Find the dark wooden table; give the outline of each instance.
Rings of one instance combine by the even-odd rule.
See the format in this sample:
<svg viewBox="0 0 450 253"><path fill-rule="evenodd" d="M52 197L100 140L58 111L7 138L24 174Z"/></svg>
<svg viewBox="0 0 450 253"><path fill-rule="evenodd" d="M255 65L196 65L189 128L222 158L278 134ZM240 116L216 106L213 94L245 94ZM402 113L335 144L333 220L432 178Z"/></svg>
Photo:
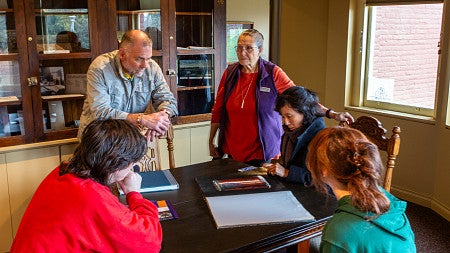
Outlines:
<svg viewBox="0 0 450 253"><path fill-rule="evenodd" d="M237 173L237 169L248 166L229 159L221 159L177 168L170 170L180 185L180 190L151 193L145 193L144 197L148 199L166 199L171 201L180 218L174 220L162 221L163 237L162 252L203 252L271 252L309 239L320 234L328 218L332 215L336 205L336 201L333 197L327 198L322 194L316 191L311 187L307 187L297 184L283 182L287 189L291 191L303 206L317 219L313 222L300 222L284 224L249 226L242 227L217 229L212 216L195 179L196 177L222 175Z"/></svg>

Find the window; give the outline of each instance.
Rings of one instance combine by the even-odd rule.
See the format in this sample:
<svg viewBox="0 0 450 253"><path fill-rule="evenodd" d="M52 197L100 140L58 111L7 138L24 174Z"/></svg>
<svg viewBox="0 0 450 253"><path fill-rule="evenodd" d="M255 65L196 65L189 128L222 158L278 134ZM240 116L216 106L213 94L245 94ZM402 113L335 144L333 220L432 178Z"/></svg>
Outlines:
<svg viewBox="0 0 450 253"><path fill-rule="evenodd" d="M363 91L363 106L373 108L402 112L425 116L434 117L435 113L439 61L440 41L443 7L443 3L421 4L393 4L385 5L379 4L372 6L366 6L367 21L363 32L365 44L362 48L363 56Z"/></svg>
<svg viewBox="0 0 450 253"><path fill-rule="evenodd" d="M237 55L236 52L235 47L237 44L238 38L241 33L247 29L252 29L253 27L253 22L237 22L229 21L231 22L226 22L226 28L227 32L226 39L226 58L227 64L233 63L238 61Z"/></svg>

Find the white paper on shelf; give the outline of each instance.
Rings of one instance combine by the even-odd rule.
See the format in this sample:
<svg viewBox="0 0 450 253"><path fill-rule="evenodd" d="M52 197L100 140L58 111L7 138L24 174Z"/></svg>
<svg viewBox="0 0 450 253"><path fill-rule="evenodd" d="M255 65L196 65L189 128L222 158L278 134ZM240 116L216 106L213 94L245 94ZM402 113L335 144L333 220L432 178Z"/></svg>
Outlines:
<svg viewBox="0 0 450 253"><path fill-rule="evenodd" d="M63 108L62 101L51 101L49 102L48 102L50 117L51 129L53 130L57 130L64 129L65 127L64 113Z"/></svg>

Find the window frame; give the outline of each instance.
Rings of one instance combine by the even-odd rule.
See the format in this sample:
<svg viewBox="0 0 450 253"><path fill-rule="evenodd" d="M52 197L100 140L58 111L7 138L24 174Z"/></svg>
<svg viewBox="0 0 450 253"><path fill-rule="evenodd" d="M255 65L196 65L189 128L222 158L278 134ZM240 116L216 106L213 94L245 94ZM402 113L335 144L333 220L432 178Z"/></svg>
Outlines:
<svg viewBox="0 0 450 253"><path fill-rule="evenodd" d="M438 63L436 71L437 75L436 80L434 104L433 109L407 105L396 104L388 102L371 100L367 99L368 72L370 57L369 47L370 39L370 34L372 15L372 7L377 6L415 4L420 4L443 3L443 1L413 1L415 0L404 1L372 0L370 4L367 4L366 1L360 1L356 6L357 11L355 23L355 33L361 36L355 36L355 45L359 45L355 49L355 55L354 62L355 70L353 75L354 85L351 86L352 89L347 93L350 98L350 104L359 108L378 111L387 113L409 115L415 117L424 117L430 119L436 119L440 88L439 89L440 75L439 70L441 66L442 54L438 54ZM441 35L440 42L442 45L442 34L444 33L445 19L445 3L443 6L443 15L441 23Z"/></svg>

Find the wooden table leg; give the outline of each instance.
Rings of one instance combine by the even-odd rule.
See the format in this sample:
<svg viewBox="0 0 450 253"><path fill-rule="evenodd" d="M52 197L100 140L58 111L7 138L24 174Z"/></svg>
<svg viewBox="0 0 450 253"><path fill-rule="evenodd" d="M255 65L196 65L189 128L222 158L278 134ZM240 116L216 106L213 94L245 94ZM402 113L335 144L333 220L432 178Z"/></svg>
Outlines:
<svg viewBox="0 0 450 253"><path fill-rule="evenodd" d="M298 242L297 252L300 253L309 253L310 241L311 240L306 240L304 241L303 241L299 243Z"/></svg>

